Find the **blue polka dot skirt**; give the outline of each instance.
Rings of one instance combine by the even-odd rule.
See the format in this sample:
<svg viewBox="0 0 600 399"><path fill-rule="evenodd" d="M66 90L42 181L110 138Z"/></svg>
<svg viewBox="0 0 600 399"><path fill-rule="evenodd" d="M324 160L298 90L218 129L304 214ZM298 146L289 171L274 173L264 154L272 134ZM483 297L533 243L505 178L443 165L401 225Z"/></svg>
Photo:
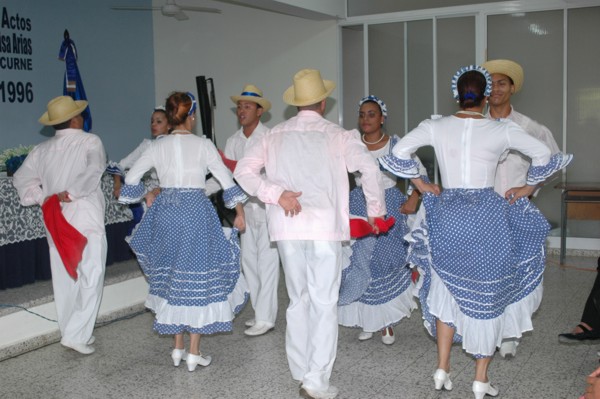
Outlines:
<svg viewBox="0 0 600 399"><path fill-rule="evenodd" d="M128 241L149 283L149 295L145 303L156 315L154 329L161 334L177 334L186 331L191 333L210 334L232 330L232 320L245 304L248 298L247 285L240 271L239 239L235 229L226 229L222 227L212 204L201 189L178 189L168 188L161 191Z"/></svg>
<svg viewBox="0 0 600 399"><path fill-rule="evenodd" d="M532 330L531 316L539 306L543 294L542 282L545 265L545 242L550 226L539 210L525 198L511 205L490 188L482 189L445 189L439 197L428 193L423 196L424 216L422 210L411 234L409 256L409 261L417 266L422 274L418 293L421 304L425 326L434 337L437 318L456 329L454 342L462 342L463 349L477 357L492 356L504 338L519 338L524 331Z"/></svg>
<svg viewBox="0 0 600 399"><path fill-rule="evenodd" d="M385 190L387 214L395 218L395 224L387 233L376 236L369 236L357 239L350 248L349 266L343 269L338 310L338 321L340 325L351 327L361 327L364 331L375 332L396 324L404 317L409 317L412 310L417 307L414 297L414 286L411 280L411 271L407 263L407 252L408 244L403 237L409 232L406 215L400 213L400 207L406 200L405 195L398 189L394 187ZM366 202L362 188L356 187L350 194L350 214L367 217Z"/></svg>

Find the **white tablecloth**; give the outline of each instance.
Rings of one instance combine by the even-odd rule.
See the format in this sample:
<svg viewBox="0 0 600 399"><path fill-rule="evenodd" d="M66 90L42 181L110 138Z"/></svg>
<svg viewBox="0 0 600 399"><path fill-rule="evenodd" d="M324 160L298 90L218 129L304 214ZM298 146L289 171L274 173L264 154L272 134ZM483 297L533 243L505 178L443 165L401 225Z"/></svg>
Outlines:
<svg viewBox="0 0 600 399"><path fill-rule="evenodd" d="M40 206L32 206L24 207L20 205L18 198L17 192L12 184L12 177L7 177L3 174L0 178L0 246L45 237L45 230ZM113 182L112 175L105 174L102 178L102 189L105 195L106 202L105 225L128 221L132 219L132 215L131 211L127 205L119 204L112 194L113 188Z"/></svg>

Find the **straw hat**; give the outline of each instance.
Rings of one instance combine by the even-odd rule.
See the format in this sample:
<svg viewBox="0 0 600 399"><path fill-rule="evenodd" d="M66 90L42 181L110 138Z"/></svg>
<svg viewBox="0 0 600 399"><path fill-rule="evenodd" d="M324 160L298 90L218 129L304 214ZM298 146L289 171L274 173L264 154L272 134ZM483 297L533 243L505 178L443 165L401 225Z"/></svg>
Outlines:
<svg viewBox="0 0 600 399"><path fill-rule="evenodd" d="M522 87L524 79L524 73L522 67L514 61L503 59L498 59L485 62L482 66L491 74L499 73L507 76L512 79L515 87L515 93L519 91Z"/></svg>
<svg viewBox="0 0 600 399"><path fill-rule="evenodd" d="M40 123L47 126L53 126L67 121L83 112L88 105L88 101L81 100L75 101L71 96L59 96L49 101L47 105L47 111L39 119Z"/></svg>
<svg viewBox="0 0 600 399"><path fill-rule="evenodd" d="M231 100L236 104L240 101L247 101L256 103L261 106L266 113L271 107L270 101L263 97L263 93L260 89L253 85L249 84L244 87L242 93L238 96L230 96Z"/></svg>
<svg viewBox="0 0 600 399"><path fill-rule="evenodd" d="M322 80L319 70L309 69L303 69L296 73L293 78L293 85L291 86L284 92L283 97L284 102L290 105L299 106L304 106L318 103L329 96L335 88L336 86L334 82L329 80Z"/></svg>

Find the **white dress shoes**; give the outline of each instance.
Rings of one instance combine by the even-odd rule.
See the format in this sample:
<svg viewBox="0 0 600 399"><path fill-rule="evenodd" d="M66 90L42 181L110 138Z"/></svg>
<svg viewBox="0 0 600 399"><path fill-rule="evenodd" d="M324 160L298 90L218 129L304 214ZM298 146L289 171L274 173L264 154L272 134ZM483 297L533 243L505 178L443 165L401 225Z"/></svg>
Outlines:
<svg viewBox="0 0 600 399"><path fill-rule="evenodd" d="M245 324L246 327L251 327L255 325L255 319L250 319L246 321Z"/></svg>
<svg viewBox="0 0 600 399"><path fill-rule="evenodd" d="M92 335L89 340L88 339L87 345L92 345L95 341L96 340L95 336Z"/></svg>
<svg viewBox="0 0 600 399"><path fill-rule="evenodd" d="M485 395L488 395L494 397L498 395L499 393L498 389L491 385L489 381L486 383L478 381L474 381L472 387L473 392L476 399L483 399Z"/></svg>
<svg viewBox="0 0 600 399"><path fill-rule="evenodd" d="M85 355L91 354L95 352L95 348L92 346L87 344L79 343L74 343L62 340L61 341L61 345L65 346L78 352Z"/></svg>
<svg viewBox="0 0 600 399"><path fill-rule="evenodd" d="M361 341L363 341L371 339L373 337L373 333L371 332L362 331L358 336L358 340Z"/></svg>
<svg viewBox="0 0 600 399"><path fill-rule="evenodd" d="M185 350L186 349L173 349L172 354L171 352L171 357L173 361L174 366L177 367L179 366L182 360L186 361L187 357L187 354Z"/></svg>
<svg viewBox="0 0 600 399"><path fill-rule="evenodd" d="M186 357L186 362L188 369L188 371L193 372L196 368L197 364L205 367L209 365L210 364L212 359L211 356L207 355L196 355L189 353L188 353Z"/></svg>
<svg viewBox="0 0 600 399"><path fill-rule="evenodd" d="M308 389L303 386L301 386L299 394L301 398L308 399L331 399L335 398L338 394L338 388L334 386L330 385L327 390L323 391L316 391Z"/></svg>
<svg viewBox="0 0 600 399"><path fill-rule="evenodd" d="M381 337L383 343L387 345L392 345L395 341L394 331L393 331L392 327L388 327L381 331L382 336Z"/></svg>
<svg viewBox="0 0 600 399"><path fill-rule="evenodd" d="M435 389L439 391L443 388L449 391L452 390L453 386L451 379L450 381L449 373L442 369L437 369L434 374L433 377L434 382L435 386Z"/></svg>
<svg viewBox="0 0 600 399"><path fill-rule="evenodd" d="M252 326L244 331L245 334L249 336L257 336L262 335L266 333L274 328L274 325L270 323L257 321L253 326Z"/></svg>

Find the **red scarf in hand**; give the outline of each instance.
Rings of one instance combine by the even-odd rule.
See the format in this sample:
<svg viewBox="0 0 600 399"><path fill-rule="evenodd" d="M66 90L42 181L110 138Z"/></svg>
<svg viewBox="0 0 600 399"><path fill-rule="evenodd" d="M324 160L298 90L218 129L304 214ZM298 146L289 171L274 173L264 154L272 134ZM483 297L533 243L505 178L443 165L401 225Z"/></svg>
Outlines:
<svg viewBox="0 0 600 399"><path fill-rule="evenodd" d="M42 206L43 217L46 227L52 238L63 263L67 272L73 279L77 280L77 267L82 258L82 254L87 242L87 238L83 236L80 232L67 222L62 212L58 197L55 193Z"/></svg>
<svg viewBox="0 0 600 399"><path fill-rule="evenodd" d="M352 238L360 238L366 236L370 234L375 234L373 227L366 220L359 218L350 218L350 234ZM389 231L393 226L395 222L394 217L390 217L386 219L380 218L375 218L375 223L379 229L379 234L385 233Z"/></svg>
<svg viewBox="0 0 600 399"><path fill-rule="evenodd" d="M232 160L226 157L223 151L219 149L218 151L224 163L231 171L232 172L234 172L235 169L238 161Z"/></svg>

